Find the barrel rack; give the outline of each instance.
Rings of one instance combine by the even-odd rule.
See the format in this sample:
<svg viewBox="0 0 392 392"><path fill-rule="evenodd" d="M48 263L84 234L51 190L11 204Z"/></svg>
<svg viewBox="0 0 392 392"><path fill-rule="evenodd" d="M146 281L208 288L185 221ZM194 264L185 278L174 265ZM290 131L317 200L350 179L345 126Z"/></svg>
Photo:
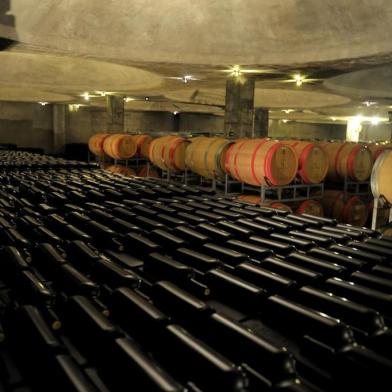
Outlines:
<svg viewBox="0 0 392 392"><path fill-rule="evenodd" d="M380 214L380 212L384 210L388 210L389 212L388 222L389 224L392 220L392 206L386 201L384 197L376 197L378 198L374 198L374 202L372 214L371 228L372 230L376 230L380 228L382 226L379 222Z"/></svg>

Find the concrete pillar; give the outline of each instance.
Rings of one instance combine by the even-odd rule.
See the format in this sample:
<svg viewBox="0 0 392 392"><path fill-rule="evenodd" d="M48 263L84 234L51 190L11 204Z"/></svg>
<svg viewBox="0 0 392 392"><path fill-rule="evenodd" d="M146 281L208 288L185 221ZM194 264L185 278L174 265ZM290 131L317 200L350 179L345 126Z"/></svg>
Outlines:
<svg viewBox="0 0 392 392"><path fill-rule="evenodd" d="M389 122L392 123L392 112L388 112L388 114ZM391 131L389 135L389 141L392 141L392 128L391 126Z"/></svg>
<svg viewBox="0 0 392 392"><path fill-rule="evenodd" d="M124 98L121 96L108 95L106 98L107 118L107 131L112 132L124 132Z"/></svg>
<svg viewBox="0 0 392 392"><path fill-rule="evenodd" d="M227 79L226 86L225 113L224 133L226 137L236 138L247 137L251 137L253 129L254 98L255 80L253 79L246 79L242 77L235 78Z"/></svg>
<svg viewBox="0 0 392 392"><path fill-rule="evenodd" d="M53 153L58 154L63 153L65 149L66 137L66 119L67 105L59 104L54 104L53 107Z"/></svg>
<svg viewBox="0 0 392 392"><path fill-rule="evenodd" d="M269 110L264 108L255 108L254 113L253 135L254 138L263 138L268 137L269 123Z"/></svg>
<svg viewBox="0 0 392 392"><path fill-rule="evenodd" d="M362 125L361 120L358 116L353 118L349 119L347 123L346 137L346 141L354 142L358 142L359 140L359 136L362 130Z"/></svg>

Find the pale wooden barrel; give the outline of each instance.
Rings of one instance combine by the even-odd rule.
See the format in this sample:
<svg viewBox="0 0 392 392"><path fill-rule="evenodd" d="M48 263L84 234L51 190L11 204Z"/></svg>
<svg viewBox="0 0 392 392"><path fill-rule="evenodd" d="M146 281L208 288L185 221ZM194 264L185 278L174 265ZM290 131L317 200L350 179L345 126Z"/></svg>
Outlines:
<svg viewBox="0 0 392 392"><path fill-rule="evenodd" d="M105 154L103 146L105 139L111 134L107 133L99 133L90 137L88 143L89 150L96 156L99 157L104 157Z"/></svg>
<svg viewBox="0 0 392 392"><path fill-rule="evenodd" d="M339 182L343 180L346 177L354 181L365 181L369 179L372 170L373 160L370 151L365 146L358 144L345 142L347 143L323 143L322 146L328 155L329 167L327 177L330 181Z"/></svg>
<svg viewBox="0 0 392 392"><path fill-rule="evenodd" d="M103 143L103 147L105 154L114 159L122 160L131 158L135 155L137 150L137 146L132 136L125 134L114 134L109 136L105 139Z"/></svg>
<svg viewBox="0 0 392 392"><path fill-rule="evenodd" d="M107 167L106 168L105 170L115 174L120 174L126 176L135 176L135 171L132 169L123 165L111 165Z"/></svg>
<svg viewBox="0 0 392 392"><path fill-rule="evenodd" d="M152 140L151 136L150 136L146 134L140 134L138 135L131 135L135 142L137 146L137 153L141 156L147 158L149 157L149 147Z"/></svg>
<svg viewBox="0 0 392 392"><path fill-rule="evenodd" d="M379 227L383 226L387 224L389 220L390 209L387 207L383 207L385 208L378 208L377 211L377 227ZM368 218L367 225L370 227L372 223L373 212L374 204L374 199L369 202L367 206L368 208Z"/></svg>
<svg viewBox="0 0 392 392"><path fill-rule="evenodd" d="M325 178L327 174L329 165L328 156L321 145L308 141L302 141L291 140L283 142L292 146L297 154L298 158L298 175L305 184L317 184L322 182Z"/></svg>
<svg viewBox="0 0 392 392"><path fill-rule="evenodd" d="M187 168L203 177L211 179L224 176L225 172L225 158L227 150L232 142L226 139L218 137L198 137L190 140L191 142L186 150L185 161Z"/></svg>
<svg viewBox="0 0 392 392"><path fill-rule="evenodd" d="M296 211L297 214L304 214L304 213L316 216L323 217L324 215L324 210L322 205L319 201L315 200L306 200L302 202L301 202L297 208Z"/></svg>
<svg viewBox="0 0 392 392"><path fill-rule="evenodd" d="M370 144L366 144L366 145L368 149L371 152L374 163L380 155L386 150L390 150L392 149L392 145L390 144L368 143Z"/></svg>
<svg viewBox="0 0 392 392"><path fill-rule="evenodd" d="M293 148L280 142L268 139L247 139L232 144L226 153L225 164L225 171L237 180L241 182L256 186L265 185L286 185L294 180L298 167L298 158Z"/></svg>
<svg viewBox="0 0 392 392"><path fill-rule="evenodd" d="M149 152L149 160L162 170L181 171L185 171L185 153L189 143L185 138L178 136L169 135L155 139L150 143Z"/></svg>
<svg viewBox="0 0 392 392"><path fill-rule="evenodd" d="M374 197L383 197L390 203L392 203L392 150L387 150L382 153L378 158L374 165L371 177L371 186L372 192Z"/></svg>
<svg viewBox="0 0 392 392"><path fill-rule="evenodd" d="M368 216L368 209L365 203L361 199L356 196L352 196L347 199L347 201L344 200L344 194L342 191L328 190L324 192L324 197L322 202L326 216L336 219L342 222L357 226L365 226Z"/></svg>

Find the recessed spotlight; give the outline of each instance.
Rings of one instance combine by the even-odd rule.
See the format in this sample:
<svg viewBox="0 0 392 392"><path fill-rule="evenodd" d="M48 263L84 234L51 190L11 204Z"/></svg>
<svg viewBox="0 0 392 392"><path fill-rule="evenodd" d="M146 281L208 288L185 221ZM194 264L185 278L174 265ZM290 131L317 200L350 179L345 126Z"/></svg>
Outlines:
<svg viewBox="0 0 392 392"><path fill-rule="evenodd" d="M42 106L44 106L48 105L48 102L40 101L41 102L37 102Z"/></svg>
<svg viewBox="0 0 392 392"><path fill-rule="evenodd" d="M179 114L179 112L178 111L174 111L173 114L174 116L175 114L175 116Z"/></svg>
<svg viewBox="0 0 392 392"><path fill-rule="evenodd" d="M284 123L288 123L290 121L287 119L282 119L283 124Z"/></svg>
<svg viewBox="0 0 392 392"><path fill-rule="evenodd" d="M378 104L376 103L378 102L372 101L366 101L362 102L362 106L363 105L367 107L370 107Z"/></svg>
<svg viewBox="0 0 392 392"><path fill-rule="evenodd" d="M134 101L135 99L136 98L129 97L125 97L124 100L126 102Z"/></svg>
<svg viewBox="0 0 392 392"><path fill-rule="evenodd" d="M149 97L145 97L145 101L149 101Z"/></svg>
<svg viewBox="0 0 392 392"><path fill-rule="evenodd" d="M81 95L84 99L84 100L89 101L90 100L90 96L88 92L85 92L85 93Z"/></svg>
<svg viewBox="0 0 392 392"><path fill-rule="evenodd" d="M287 114L289 114L295 111L294 109L284 109L281 111Z"/></svg>

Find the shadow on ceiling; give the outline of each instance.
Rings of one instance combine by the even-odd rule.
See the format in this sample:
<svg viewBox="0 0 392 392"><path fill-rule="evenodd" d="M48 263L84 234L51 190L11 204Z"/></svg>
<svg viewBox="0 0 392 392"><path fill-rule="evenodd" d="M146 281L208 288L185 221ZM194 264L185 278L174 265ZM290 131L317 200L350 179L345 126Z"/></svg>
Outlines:
<svg viewBox="0 0 392 392"><path fill-rule="evenodd" d="M3 25L9 27L16 27L15 19L14 15L9 14L9 12L11 8L11 0L0 0L0 25ZM15 41L7 38L1 37L0 38L0 51L7 49L9 47L15 43Z"/></svg>

